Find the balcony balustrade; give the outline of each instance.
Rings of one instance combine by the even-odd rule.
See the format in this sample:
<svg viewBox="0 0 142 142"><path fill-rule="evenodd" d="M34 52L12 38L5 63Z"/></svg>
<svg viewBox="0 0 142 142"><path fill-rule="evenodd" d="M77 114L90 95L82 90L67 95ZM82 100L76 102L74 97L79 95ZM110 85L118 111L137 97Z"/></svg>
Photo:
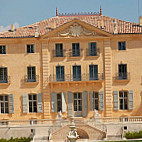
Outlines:
<svg viewBox="0 0 142 142"><path fill-rule="evenodd" d="M58 53L56 50L52 50L52 53L53 57L66 57L66 50L60 50Z"/></svg>
<svg viewBox="0 0 142 142"><path fill-rule="evenodd" d="M103 81L104 79L103 73L99 73L93 76L90 76L90 74L74 75L70 74L65 74L64 76L58 77L55 75L50 75L49 78L49 82L65 82L80 81Z"/></svg>
<svg viewBox="0 0 142 142"><path fill-rule="evenodd" d="M130 73L116 73L115 77L113 78L116 80L130 80Z"/></svg>
<svg viewBox="0 0 142 142"><path fill-rule="evenodd" d="M88 47L86 50L86 56L99 56L100 54L100 53L99 49L94 50L90 50Z"/></svg>
<svg viewBox="0 0 142 142"><path fill-rule="evenodd" d="M27 76L26 74L24 77L24 82L26 83L35 82L39 82L39 75Z"/></svg>
<svg viewBox="0 0 142 142"><path fill-rule="evenodd" d="M83 55L83 49L77 50L75 50L69 49L68 56L71 57L82 57Z"/></svg>
<svg viewBox="0 0 142 142"><path fill-rule="evenodd" d="M4 84L9 83L10 83L10 76L6 76L0 75L0 83L6 83Z"/></svg>

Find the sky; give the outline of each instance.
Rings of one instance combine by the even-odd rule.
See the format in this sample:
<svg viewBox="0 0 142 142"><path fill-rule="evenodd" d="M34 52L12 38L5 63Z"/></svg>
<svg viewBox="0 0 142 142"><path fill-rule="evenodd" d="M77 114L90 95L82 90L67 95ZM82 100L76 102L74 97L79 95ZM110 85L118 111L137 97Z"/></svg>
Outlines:
<svg viewBox="0 0 142 142"><path fill-rule="evenodd" d="M90 12L99 12L100 5L102 6L103 14L103 15L112 17L124 20L138 23L139 21L139 15L142 15L142 0L139 0L140 6L139 5L140 12L138 15L138 0L0 0L0 32L3 31L8 30L10 29L10 25L13 24L17 28L23 26L24 26L50 18L55 16L56 7L58 8L58 12L61 13Z"/></svg>

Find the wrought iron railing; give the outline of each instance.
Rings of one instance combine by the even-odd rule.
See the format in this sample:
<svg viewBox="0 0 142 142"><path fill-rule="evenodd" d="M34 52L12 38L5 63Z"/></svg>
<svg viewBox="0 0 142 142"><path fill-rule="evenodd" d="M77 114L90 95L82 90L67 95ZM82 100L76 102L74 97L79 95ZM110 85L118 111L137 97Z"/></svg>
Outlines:
<svg viewBox="0 0 142 142"><path fill-rule="evenodd" d="M75 50L69 49L68 56L71 57L78 57L83 56L83 49L77 50Z"/></svg>
<svg viewBox="0 0 142 142"><path fill-rule="evenodd" d="M59 52L55 51L57 50L52 50L52 53L53 57L66 57L66 50L62 50Z"/></svg>
<svg viewBox="0 0 142 142"><path fill-rule="evenodd" d="M88 47L86 50L86 56L99 56L100 54L100 53L99 49L94 50L90 50Z"/></svg>
<svg viewBox="0 0 142 142"><path fill-rule="evenodd" d="M128 73L116 73L115 77L113 78L116 80L130 80L130 73L126 72Z"/></svg>
<svg viewBox="0 0 142 142"><path fill-rule="evenodd" d="M24 81L25 83L32 82L39 82L39 75L27 76L26 74L24 77Z"/></svg>
<svg viewBox="0 0 142 142"><path fill-rule="evenodd" d="M104 76L103 73L98 73L96 76L96 74L93 76L92 76L89 74L85 74L74 76L72 75L74 74L66 74L60 78L55 75L50 75L49 78L49 82L62 82L77 81L103 81L104 80Z"/></svg>
<svg viewBox="0 0 142 142"><path fill-rule="evenodd" d="M0 75L0 83L10 83L10 76L6 76Z"/></svg>

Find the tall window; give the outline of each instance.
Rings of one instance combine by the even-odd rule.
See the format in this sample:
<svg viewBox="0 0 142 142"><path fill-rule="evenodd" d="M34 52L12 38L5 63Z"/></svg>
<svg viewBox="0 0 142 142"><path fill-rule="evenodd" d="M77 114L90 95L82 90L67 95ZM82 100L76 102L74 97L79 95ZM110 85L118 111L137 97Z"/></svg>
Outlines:
<svg viewBox="0 0 142 142"><path fill-rule="evenodd" d="M73 57L78 56L80 56L80 47L79 43L72 43L72 55Z"/></svg>
<svg viewBox="0 0 142 142"><path fill-rule="evenodd" d="M1 67L0 70L0 83L7 83L8 82L7 69L6 67Z"/></svg>
<svg viewBox="0 0 142 142"><path fill-rule="evenodd" d="M36 82L36 71L35 66L31 66L27 67L27 82Z"/></svg>
<svg viewBox="0 0 142 142"><path fill-rule="evenodd" d="M75 65L74 67L73 65L73 81L81 81L81 66L79 66Z"/></svg>
<svg viewBox="0 0 142 142"><path fill-rule="evenodd" d="M37 112L37 95L35 94L29 94L28 98L29 96L29 112L34 112L32 113Z"/></svg>
<svg viewBox="0 0 142 142"><path fill-rule="evenodd" d="M58 94L57 95L57 112L63 111L62 110L62 100L61 93L60 93Z"/></svg>
<svg viewBox="0 0 142 142"><path fill-rule="evenodd" d="M56 66L56 81L64 81L64 66Z"/></svg>
<svg viewBox="0 0 142 142"><path fill-rule="evenodd" d="M89 43L89 56L97 56L97 51L96 42L91 42L93 43Z"/></svg>
<svg viewBox="0 0 142 142"><path fill-rule="evenodd" d="M127 64L119 64L118 67L118 73L119 71L118 76L120 80L123 79L121 80L125 79L123 80L127 79Z"/></svg>
<svg viewBox="0 0 142 142"><path fill-rule="evenodd" d="M61 43L59 44L55 44L55 56L58 57L63 57L63 44Z"/></svg>
<svg viewBox="0 0 142 142"><path fill-rule="evenodd" d="M74 111L82 111L82 94L80 93L74 93Z"/></svg>
<svg viewBox="0 0 142 142"><path fill-rule="evenodd" d="M118 42L118 50L126 50L126 42L125 41L123 42Z"/></svg>
<svg viewBox="0 0 142 142"><path fill-rule="evenodd" d="M120 110L127 110L128 108L128 92L126 91L120 91L119 94L119 102Z"/></svg>
<svg viewBox="0 0 142 142"><path fill-rule="evenodd" d="M34 45L32 44L28 44L27 47L27 53L34 53Z"/></svg>
<svg viewBox="0 0 142 142"><path fill-rule="evenodd" d="M98 101L99 103L99 96L98 92L93 92L93 111L94 109L98 110L98 106L99 108L98 104L99 105Z"/></svg>
<svg viewBox="0 0 142 142"><path fill-rule="evenodd" d="M1 95L0 98L0 113L9 113L8 102L8 95Z"/></svg>
<svg viewBox="0 0 142 142"><path fill-rule="evenodd" d="M1 45L0 48L0 54L6 54L6 46L5 45Z"/></svg>
<svg viewBox="0 0 142 142"><path fill-rule="evenodd" d="M98 65L89 65L89 79L92 80L98 80Z"/></svg>

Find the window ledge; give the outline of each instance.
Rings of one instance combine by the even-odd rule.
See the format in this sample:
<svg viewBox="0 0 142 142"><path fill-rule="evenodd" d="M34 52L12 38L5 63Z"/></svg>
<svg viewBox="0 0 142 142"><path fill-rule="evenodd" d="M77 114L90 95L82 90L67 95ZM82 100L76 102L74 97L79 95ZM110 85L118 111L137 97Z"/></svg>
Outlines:
<svg viewBox="0 0 142 142"><path fill-rule="evenodd" d="M0 86L6 86L10 85L9 81L8 83L0 83Z"/></svg>
<svg viewBox="0 0 142 142"><path fill-rule="evenodd" d="M40 82L24 82L25 84L32 85L38 84Z"/></svg>

